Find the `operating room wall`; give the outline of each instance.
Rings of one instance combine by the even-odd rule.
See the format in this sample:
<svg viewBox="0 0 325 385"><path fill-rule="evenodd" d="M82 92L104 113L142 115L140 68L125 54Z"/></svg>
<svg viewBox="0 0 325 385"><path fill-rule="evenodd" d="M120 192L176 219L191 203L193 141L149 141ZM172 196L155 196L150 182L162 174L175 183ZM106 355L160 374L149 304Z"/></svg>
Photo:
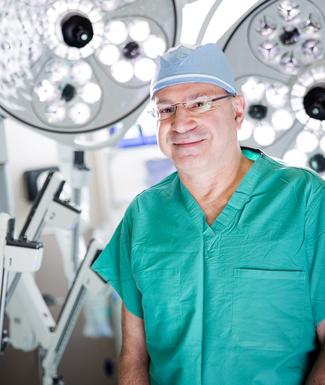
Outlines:
<svg viewBox="0 0 325 385"><path fill-rule="evenodd" d="M22 175L25 170L57 165L58 161L57 148L56 143L52 140L36 132L31 130L11 119L5 119L5 127L7 139L8 160L10 170L9 175L11 179L7 182L11 184L14 197L14 210L18 227L20 227L25 216L27 215L30 205L26 198Z"/></svg>

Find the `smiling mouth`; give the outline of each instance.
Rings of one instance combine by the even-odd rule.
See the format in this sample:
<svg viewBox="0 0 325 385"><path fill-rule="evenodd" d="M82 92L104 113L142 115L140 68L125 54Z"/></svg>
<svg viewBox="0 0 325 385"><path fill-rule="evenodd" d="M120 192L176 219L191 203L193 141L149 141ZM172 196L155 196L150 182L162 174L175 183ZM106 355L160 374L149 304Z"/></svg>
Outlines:
<svg viewBox="0 0 325 385"><path fill-rule="evenodd" d="M186 147L187 146L196 145L201 143L206 140L204 139L199 140L195 141L187 142L174 143L175 146L182 146Z"/></svg>

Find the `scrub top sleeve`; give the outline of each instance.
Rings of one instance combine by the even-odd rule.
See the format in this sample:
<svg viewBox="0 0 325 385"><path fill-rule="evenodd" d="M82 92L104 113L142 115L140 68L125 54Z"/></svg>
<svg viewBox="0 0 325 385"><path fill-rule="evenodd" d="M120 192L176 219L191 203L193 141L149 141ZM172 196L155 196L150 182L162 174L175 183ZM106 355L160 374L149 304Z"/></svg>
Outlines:
<svg viewBox="0 0 325 385"><path fill-rule="evenodd" d="M105 281L109 282L119 295L128 311L140 318L143 318L143 312L141 302L141 294L137 288L132 274L130 261L131 249L131 227L126 214L115 231L111 240L92 265L92 269L102 277Z"/></svg>
<svg viewBox="0 0 325 385"><path fill-rule="evenodd" d="M325 320L325 238L325 186L323 183L312 195L309 206L307 209L306 221L307 249L309 258L310 274L310 292L313 310L314 320L316 326L323 320Z"/></svg>

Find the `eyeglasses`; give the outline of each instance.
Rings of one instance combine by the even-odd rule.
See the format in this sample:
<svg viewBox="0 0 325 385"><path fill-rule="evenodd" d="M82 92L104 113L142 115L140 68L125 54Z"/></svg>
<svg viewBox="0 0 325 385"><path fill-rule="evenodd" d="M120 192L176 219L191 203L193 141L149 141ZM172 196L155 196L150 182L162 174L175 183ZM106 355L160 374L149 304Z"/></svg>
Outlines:
<svg viewBox="0 0 325 385"><path fill-rule="evenodd" d="M217 107L217 103L216 102L230 97L234 97L236 95L229 94L211 98L207 98L202 97L184 102L180 102L168 105L164 104L158 105L152 110L150 112L158 121L162 121L173 117L176 113L178 106L182 106L186 111L192 114L199 114L210 111Z"/></svg>

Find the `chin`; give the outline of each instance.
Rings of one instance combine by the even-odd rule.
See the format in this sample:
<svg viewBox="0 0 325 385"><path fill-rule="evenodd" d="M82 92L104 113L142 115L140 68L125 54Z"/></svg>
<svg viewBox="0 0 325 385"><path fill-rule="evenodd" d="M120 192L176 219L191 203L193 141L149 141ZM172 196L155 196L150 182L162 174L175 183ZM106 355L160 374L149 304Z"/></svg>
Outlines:
<svg viewBox="0 0 325 385"><path fill-rule="evenodd" d="M202 157L194 156L186 156L188 157L176 158L178 159L173 159L173 161L177 170L186 172L190 172L196 170L196 169L200 169L207 166L206 161L207 160L200 158Z"/></svg>

